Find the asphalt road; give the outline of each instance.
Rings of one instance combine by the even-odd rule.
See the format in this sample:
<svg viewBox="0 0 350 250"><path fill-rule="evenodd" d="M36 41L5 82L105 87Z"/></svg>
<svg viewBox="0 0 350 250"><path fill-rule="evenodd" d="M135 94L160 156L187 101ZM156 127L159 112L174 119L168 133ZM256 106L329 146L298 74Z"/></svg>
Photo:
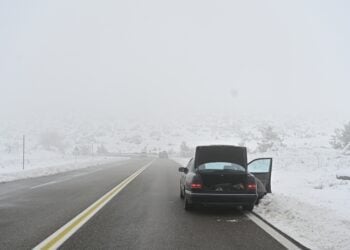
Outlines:
<svg viewBox="0 0 350 250"><path fill-rule="evenodd" d="M237 209L201 209L190 212L186 212L183 208L183 203L179 196L179 175L177 171L179 165L170 160L158 159L130 183L105 206L62 245L59 249L272 249L285 249L283 246ZM52 176L36 178L0 184L0 249L31 249L37 245L126 178L153 159L139 158L119 163L60 174Z"/></svg>

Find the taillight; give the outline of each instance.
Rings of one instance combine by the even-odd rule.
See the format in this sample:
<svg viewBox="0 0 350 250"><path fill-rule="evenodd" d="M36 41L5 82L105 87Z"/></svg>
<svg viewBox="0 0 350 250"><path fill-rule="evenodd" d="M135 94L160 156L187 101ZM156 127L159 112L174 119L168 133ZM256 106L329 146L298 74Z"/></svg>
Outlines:
<svg viewBox="0 0 350 250"><path fill-rule="evenodd" d="M192 183L191 185L191 189L202 189L202 184L200 183Z"/></svg>
<svg viewBox="0 0 350 250"><path fill-rule="evenodd" d="M252 191L256 191L257 187L256 183L249 183L247 186L247 190Z"/></svg>
<svg viewBox="0 0 350 250"><path fill-rule="evenodd" d="M200 175L197 174L193 176L190 182L190 186L191 190L201 190L203 187L203 183Z"/></svg>

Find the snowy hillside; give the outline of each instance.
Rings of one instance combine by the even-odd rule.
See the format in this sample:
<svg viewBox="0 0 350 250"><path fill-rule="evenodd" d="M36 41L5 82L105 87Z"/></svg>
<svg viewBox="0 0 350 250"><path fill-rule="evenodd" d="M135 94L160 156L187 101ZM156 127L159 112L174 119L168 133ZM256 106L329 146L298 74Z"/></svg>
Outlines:
<svg viewBox="0 0 350 250"><path fill-rule="evenodd" d="M337 176L350 176L350 156L338 149L334 149L329 142L336 128L341 127L344 121L332 119L306 119L302 118L270 119L249 119L243 116L237 119L222 117L195 117L191 119L177 119L159 122L142 122L134 119L115 119L96 121L69 120L46 123L44 120L26 123L23 127L2 123L0 129L0 181L29 177L44 173L53 173L68 170L114 159L105 158L106 153L137 153L141 152L154 153L166 150L174 157L184 162L188 160L195 146L201 144L225 144L246 145L249 150L249 159L265 156L270 156L274 158L272 186L273 193L265 197L255 211L281 229L306 245L316 249L349 249L350 221L349 215L350 207L350 181L338 179ZM28 170L22 171L22 134L26 134L26 158L25 165Z"/></svg>

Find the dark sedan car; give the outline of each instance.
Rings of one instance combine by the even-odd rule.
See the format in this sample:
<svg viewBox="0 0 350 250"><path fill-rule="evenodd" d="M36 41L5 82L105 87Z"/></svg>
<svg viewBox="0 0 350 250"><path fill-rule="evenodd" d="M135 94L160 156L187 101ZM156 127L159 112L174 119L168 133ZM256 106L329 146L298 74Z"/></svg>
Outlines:
<svg viewBox="0 0 350 250"><path fill-rule="evenodd" d="M223 145L214 145L210 146L197 146L195 154L186 167L180 167L181 176L180 185L180 195L184 200L184 206L187 211L197 205L220 205L241 206L246 210L252 211L254 206L266 193L271 192L271 180L272 158L260 158L247 163L247 149L242 147Z"/></svg>

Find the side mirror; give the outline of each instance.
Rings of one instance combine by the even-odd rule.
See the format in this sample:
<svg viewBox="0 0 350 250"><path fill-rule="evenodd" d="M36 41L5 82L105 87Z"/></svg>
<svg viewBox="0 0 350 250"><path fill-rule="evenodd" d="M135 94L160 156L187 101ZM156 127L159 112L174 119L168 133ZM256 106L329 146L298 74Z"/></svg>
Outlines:
<svg viewBox="0 0 350 250"><path fill-rule="evenodd" d="M185 167L181 167L177 170L180 172L182 172L186 174L188 173L188 169Z"/></svg>

